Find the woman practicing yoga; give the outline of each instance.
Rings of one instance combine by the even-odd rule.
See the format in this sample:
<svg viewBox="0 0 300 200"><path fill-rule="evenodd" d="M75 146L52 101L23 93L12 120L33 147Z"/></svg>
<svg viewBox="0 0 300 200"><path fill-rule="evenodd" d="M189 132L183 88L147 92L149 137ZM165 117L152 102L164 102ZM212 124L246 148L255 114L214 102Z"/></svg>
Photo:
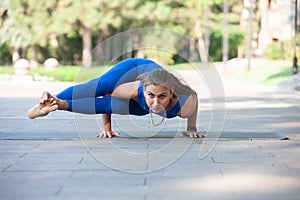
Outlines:
<svg viewBox="0 0 300 200"><path fill-rule="evenodd" d="M195 137L204 137L205 135L197 132L196 123L198 107L198 101L196 92L187 85L183 84L179 79L156 63L150 60L139 58L133 58L122 61L101 76L88 82L70 87L55 96L48 92L44 92L35 106L28 110L27 115L30 119L44 116L53 111L58 110L64 110L86 114L102 114L103 131L96 137L107 137L120 136L119 133L112 131L111 124L111 114L132 115L143 115L150 114L153 126L158 125L153 122L152 114L160 115L164 118L172 118L178 116L182 118L187 118L187 130L180 135Z"/></svg>

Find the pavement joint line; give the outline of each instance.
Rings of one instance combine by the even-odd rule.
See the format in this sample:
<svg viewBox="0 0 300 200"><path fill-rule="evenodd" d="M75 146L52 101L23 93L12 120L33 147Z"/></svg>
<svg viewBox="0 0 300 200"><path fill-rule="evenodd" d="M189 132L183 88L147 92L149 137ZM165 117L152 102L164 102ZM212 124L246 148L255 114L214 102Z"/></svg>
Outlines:
<svg viewBox="0 0 300 200"><path fill-rule="evenodd" d="M287 169L292 170L292 168L290 168L284 161L283 164Z"/></svg>
<svg viewBox="0 0 300 200"><path fill-rule="evenodd" d="M89 154L96 146L98 140L96 141L91 145L89 147L85 146L86 149Z"/></svg>
<svg viewBox="0 0 300 200"><path fill-rule="evenodd" d="M21 155L20 154L19 158L22 158L28 154L29 153L25 153Z"/></svg>
<svg viewBox="0 0 300 200"><path fill-rule="evenodd" d="M2 172L6 172L6 170L7 170L13 166L14 165L10 164L2 170Z"/></svg>
<svg viewBox="0 0 300 200"><path fill-rule="evenodd" d="M75 171L84 172L97 172L101 171L102 173L103 169L76 169L76 170L74 169L55 169L45 170L41 169L27 170L29 169L23 170L12 170L6 171L13 166L12 164L10 165L3 170L2 171L2 172L9 173L19 173L28 172L33 173L50 172L73 172L75 170Z"/></svg>
<svg viewBox="0 0 300 200"><path fill-rule="evenodd" d="M146 156L148 159L149 154L149 150L150 144L148 142L146 149Z"/></svg>
<svg viewBox="0 0 300 200"><path fill-rule="evenodd" d="M224 174L224 172L220 169L219 168L219 172L221 175L222 177Z"/></svg>
<svg viewBox="0 0 300 200"><path fill-rule="evenodd" d="M76 141L81 139L79 138L0 138L0 141L6 141L4 140L11 141Z"/></svg>
<svg viewBox="0 0 300 200"><path fill-rule="evenodd" d="M144 177L143 186L146 186L147 184L147 177Z"/></svg>
<svg viewBox="0 0 300 200"><path fill-rule="evenodd" d="M213 163L217 163L216 162L213 156L211 156L211 159Z"/></svg>
<svg viewBox="0 0 300 200"><path fill-rule="evenodd" d="M54 195L56 197L60 194L64 187L65 186L60 186L59 188Z"/></svg>
<svg viewBox="0 0 300 200"><path fill-rule="evenodd" d="M272 152L268 152L271 156L275 158L276 157Z"/></svg>
<svg viewBox="0 0 300 200"><path fill-rule="evenodd" d="M148 171L149 167L149 163L147 163L145 168L147 168L144 170Z"/></svg>
<svg viewBox="0 0 300 200"><path fill-rule="evenodd" d="M72 178L76 171L77 170L72 170L72 172L69 177L70 178Z"/></svg>
<svg viewBox="0 0 300 200"><path fill-rule="evenodd" d="M59 138L46 137L42 138L0 138L0 141L74 141L89 140L93 140L97 141L97 139L93 137L88 137L84 138L80 137L64 137L66 138L61 137ZM265 141L269 140L282 141L287 140L291 140L291 139L287 137L283 138L237 138L218 138L208 137L205 139L218 139L218 141L258 141L265 140ZM127 140L149 140L147 139L156 140L163 140L161 139L170 140L175 138L169 137L163 137L139 138L134 138L122 137L120 138L109 138L109 140L118 140L122 141ZM192 139L196 141L201 141L198 143L202 144L202 140L205 138L198 139L200 138L189 138L187 139ZM181 139L184 140L185 138L178 137L174 137L177 139ZM0 134L1 136L1 131Z"/></svg>
<svg viewBox="0 0 300 200"><path fill-rule="evenodd" d="M34 145L33 149L36 149L42 145L40 144L39 144L35 146Z"/></svg>
<svg viewBox="0 0 300 200"><path fill-rule="evenodd" d="M84 162L84 157L82 157L78 163L78 164L82 164L83 160Z"/></svg>

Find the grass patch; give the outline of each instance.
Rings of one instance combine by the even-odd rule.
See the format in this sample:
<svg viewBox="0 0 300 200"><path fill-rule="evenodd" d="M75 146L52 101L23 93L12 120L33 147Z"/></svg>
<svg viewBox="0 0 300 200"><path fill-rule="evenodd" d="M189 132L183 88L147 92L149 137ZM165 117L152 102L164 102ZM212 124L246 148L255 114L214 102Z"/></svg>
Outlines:
<svg viewBox="0 0 300 200"><path fill-rule="evenodd" d="M192 63L179 63L181 64L168 65L167 68L169 68L173 70L177 70L192 69L193 67L194 66L190 64Z"/></svg>
<svg viewBox="0 0 300 200"><path fill-rule="evenodd" d="M29 74L35 77L38 76L42 76L52 78L53 81L72 82L74 81L74 77L76 77L80 69L80 67L76 66L61 66L63 67L58 67L57 69L49 71L44 68L40 67L35 69L32 69Z"/></svg>
<svg viewBox="0 0 300 200"><path fill-rule="evenodd" d="M12 67L4 66L0 66L0 74L8 74L13 75L14 73L14 71Z"/></svg>
<svg viewBox="0 0 300 200"><path fill-rule="evenodd" d="M84 82L97 77L101 75L103 70L103 67L98 67L84 68L80 66L63 66L51 71L47 70L44 68L38 68L30 71L30 74L34 76L35 75L51 77L53 81L68 82Z"/></svg>
<svg viewBox="0 0 300 200"><path fill-rule="evenodd" d="M246 72L243 73L238 77L242 80L258 84L267 85L275 85L283 81L292 75L292 64L287 61L262 61L261 63L257 64L258 65L254 68Z"/></svg>
<svg viewBox="0 0 300 200"><path fill-rule="evenodd" d="M101 75L104 71L105 67L99 67L83 68L80 66L61 66L53 70L46 70L45 68L41 67L34 69L30 70L29 75L33 76L37 81L48 81L69 82L84 82L97 77ZM12 67L4 66L0 66L0 74L5 74L14 75L14 71Z"/></svg>
<svg viewBox="0 0 300 200"><path fill-rule="evenodd" d="M89 68L80 68L78 72L76 77L74 77L74 81L77 82L85 82L94 78L96 78L103 74L104 73L110 68L108 67L93 67Z"/></svg>

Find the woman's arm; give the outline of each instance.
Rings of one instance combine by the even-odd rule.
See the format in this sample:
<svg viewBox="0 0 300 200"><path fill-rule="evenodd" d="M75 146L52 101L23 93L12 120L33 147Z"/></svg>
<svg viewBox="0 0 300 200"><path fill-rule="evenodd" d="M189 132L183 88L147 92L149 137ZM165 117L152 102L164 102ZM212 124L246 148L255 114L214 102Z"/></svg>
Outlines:
<svg viewBox="0 0 300 200"><path fill-rule="evenodd" d="M187 131L181 133L182 136L199 137L204 137L207 135L197 132L197 127L196 127L198 108L198 100L196 95L190 95L189 97L183 106L180 111L180 117L185 118L187 118Z"/></svg>
<svg viewBox="0 0 300 200"><path fill-rule="evenodd" d="M187 119L188 117L187 122L187 131L197 131L196 124L197 118L198 106L198 102L194 103L196 104L194 109L192 108L193 111L192 111L191 115L188 116Z"/></svg>
<svg viewBox="0 0 300 200"><path fill-rule="evenodd" d="M110 96L122 99L135 99L137 96L137 89L140 83L140 81L134 81L136 82L131 82L122 84L115 88L111 95ZM115 136L119 137L120 135L119 133L115 132L112 131L111 126L111 114L102 114L102 118L103 130L99 135L98 133L97 137L105 138L106 137L112 138L111 137Z"/></svg>

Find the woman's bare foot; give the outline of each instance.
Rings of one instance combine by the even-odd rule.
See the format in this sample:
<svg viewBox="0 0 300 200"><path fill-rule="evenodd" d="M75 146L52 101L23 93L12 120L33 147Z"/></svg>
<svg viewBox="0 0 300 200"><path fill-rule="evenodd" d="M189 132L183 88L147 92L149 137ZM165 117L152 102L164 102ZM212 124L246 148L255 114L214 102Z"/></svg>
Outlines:
<svg viewBox="0 0 300 200"><path fill-rule="evenodd" d="M46 102L51 102L55 100L57 101L59 99L55 96L50 94L49 92L45 91L45 93L44 91L38 101L39 104L42 104Z"/></svg>
<svg viewBox="0 0 300 200"><path fill-rule="evenodd" d="M58 109L62 110L68 108L68 106L67 102L64 101L57 98L56 96L52 95L48 92L43 92L43 93L39 99L37 104L27 111L27 116L31 119L33 119L37 117L41 117L46 115L50 112L54 111Z"/></svg>
<svg viewBox="0 0 300 200"><path fill-rule="evenodd" d="M49 103L58 105L58 110L67 110L69 106L67 102L64 100L62 100L58 98L54 95L50 94L49 92L45 91L39 99L39 104L42 104L46 102L51 102Z"/></svg>
<svg viewBox="0 0 300 200"><path fill-rule="evenodd" d="M39 103L37 104L27 111L27 114L28 118L33 119L39 117L45 116L49 113L58 109L58 105L56 103L52 104L50 102L46 102L42 104Z"/></svg>

